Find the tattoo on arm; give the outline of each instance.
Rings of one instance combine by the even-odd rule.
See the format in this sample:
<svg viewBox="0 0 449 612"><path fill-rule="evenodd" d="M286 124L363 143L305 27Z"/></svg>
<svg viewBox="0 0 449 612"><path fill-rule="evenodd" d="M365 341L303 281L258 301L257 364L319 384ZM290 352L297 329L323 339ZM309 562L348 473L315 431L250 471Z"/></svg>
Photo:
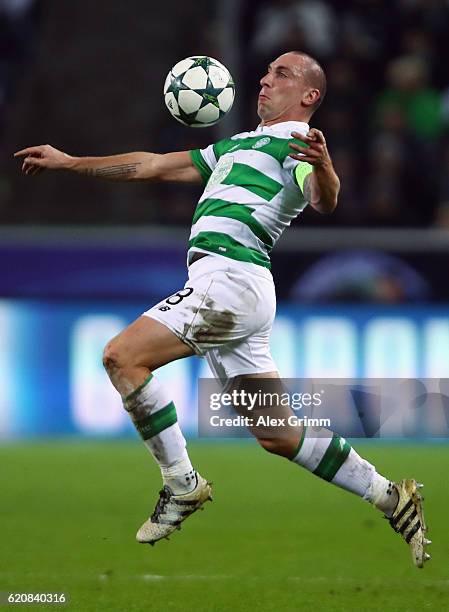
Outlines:
<svg viewBox="0 0 449 612"><path fill-rule="evenodd" d="M129 164L123 164L111 166L100 168L89 168L84 171L86 175L95 177L99 178L112 179L119 179L128 177L136 173L138 169L137 167L142 164L139 162Z"/></svg>

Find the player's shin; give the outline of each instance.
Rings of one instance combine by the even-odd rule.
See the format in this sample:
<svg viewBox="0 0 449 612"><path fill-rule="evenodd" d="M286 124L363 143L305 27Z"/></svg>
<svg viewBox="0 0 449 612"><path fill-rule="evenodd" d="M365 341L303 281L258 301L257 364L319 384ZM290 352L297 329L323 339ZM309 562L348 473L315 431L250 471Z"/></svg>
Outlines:
<svg viewBox="0 0 449 612"><path fill-rule="evenodd" d="M290 459L319 477L359 496L368 501L388 516L392 515L398 501L397 491L393 483L378 473L374 466L360 456L344 438L333 432L323 428L318 431L305 428L298 448Z"/></svg>
<svg viewBox="0 0 449 612"><path fill-rule="evenodd" d="M186 450L186 441L179 426L175 407L166 391L156 378L151 373L143 383L124 399L124 407L128 411L135 426L147 447L160 467L164 484L168 486L175 495L187 493L195 488L197 479L195 471L192 466Z"/></svg>

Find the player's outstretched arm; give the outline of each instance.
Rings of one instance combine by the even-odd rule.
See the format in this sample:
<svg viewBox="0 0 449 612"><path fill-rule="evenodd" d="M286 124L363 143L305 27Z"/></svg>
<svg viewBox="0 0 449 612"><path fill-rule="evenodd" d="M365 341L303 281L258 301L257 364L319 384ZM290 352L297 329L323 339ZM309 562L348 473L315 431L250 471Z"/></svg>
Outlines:
<svg viewBox="0 0 449 612"><path fill-rule="evenodd" d="M323 133L313 127L305 136L296 132L292 132L292 136L301 140L309 146L305 147L291 142L289 146L296 152L289 155L294 159L307 162L313 166L313 172L305 179L304 186L304 195L314 209L321 213L331 213L337 205L339 191L340 189L340 181L334 169L331 158L328 151Z"/></svg>
<svg viewBox="0 0 449 612"><path fill-rule="evenodd" d="M26 148L15 153L14 157L22 159L22 172L28 175L36 175L45 170L66 170L80 174L112 181L131 181L140 180L191 183L201 183L201 176L192 161L189 151L175 152L161 155L147 152L135 152L103 157L77 157L69 155L49 145L40 145Z"/></svg>

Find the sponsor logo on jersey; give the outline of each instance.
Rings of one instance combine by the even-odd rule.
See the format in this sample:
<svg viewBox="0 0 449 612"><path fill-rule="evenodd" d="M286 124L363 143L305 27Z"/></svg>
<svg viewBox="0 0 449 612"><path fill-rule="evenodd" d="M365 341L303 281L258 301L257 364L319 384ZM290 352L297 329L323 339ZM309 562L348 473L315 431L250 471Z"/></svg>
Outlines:
<svg viewBox="0 0 449 612"><path fill-rule="evenodd" d="M252 149L259 149L267 145L271 142L271 138L267 137L266 137L259 139L252 147Z"/></svg>

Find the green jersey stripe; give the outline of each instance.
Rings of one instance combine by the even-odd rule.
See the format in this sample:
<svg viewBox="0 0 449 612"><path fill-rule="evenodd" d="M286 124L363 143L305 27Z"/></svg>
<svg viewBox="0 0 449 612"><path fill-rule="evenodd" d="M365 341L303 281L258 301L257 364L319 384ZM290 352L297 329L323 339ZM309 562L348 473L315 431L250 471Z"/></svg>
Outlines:
<svg viewBox="0 0 449 612"><path fill-rule="evenodd" d="M227 234L218 232L204 231L199 233L189 241L189 249L194 247L238 260L253 263L271 269L271 265L269 259L261 252L243 245Z"/></svg>
<svg viewBox="0 0 449 612"><path fill-rule="evenodd" d="M314 474L328 481L332 480L346 459L351 449L350 444L345 439L334 433L331 441L324 455L316 469L314 470Z"/></svg>
<svg viewBox="0 0 449 612"><path fill-rule="evenodd" d="M271 157L262 151L260 150L240 150L235 152L235 154L231 154L234 159L234 162L244 164L250 167L263 172L267 176L272 179L283 184L284 180L284 174L282 165L278 163Z"/></svg>
<svg viewBox="0 0 449 612"><path fill-rule="evenodd" d="M225 234L233 238L245 247L261 252L264 256L268 258L267 246L256 236L246 224L233 218L210 216L202 216L192 227L189 239L192 239L202 232L215 232L221 234Z"/></svg>
<svg viewBox="0 0 449 612"><path fill-rule="evenodd" d="M206 183L211 175L212 171L206 163L203 158L201 154L200 150L191 150L190 155L193 163L199 172L203 181Z"/></svg>
<svg viewBox="0 0 449 612"><path fill-rule="evenodd" d="M231 170L227 176L222 180L222 184L240 186L257 195L267 201L271 201L283 188L282 184L272 179L262 172L245 164L234 163Z"/></svg>
<svg viewBox="0 0 449 612"><path fill-rule="evenodd" d="M237 260L252 262L269 268L269 253L284 230L307 205L302 190L309 165L293 158L290 146L293 142L307 146L300 138L295 139L291 136L293 131L303 134L308 133L309 127L307 123L291 121L267 126L258 126L257 130L241 133L191 153L193 162L207 184L196 208L189 242L206 252L221 254ZM301 166L295 175L297 165Z"/></svg>
<svg viewBox="0 0 449 612"><path fill-rule="evenodd" d="M135 422L135 425L143 440L147 440L162 432L164 430L173 425L177 422L177 416L174 404L171 402L170 404L139 421Z"/></svg>
<svg viewBox="0 0 449 612"><path fill-rule="evenodd" d="M194 224L203 216L228 217L245 223L258 238L264 243L268 250L271 250L273 243L273 239L265 229L262 224L257 221L252 215L254 209L243 204L232 203L218 199L205 199L197 207L195 211L192 224Z"/></svg>

